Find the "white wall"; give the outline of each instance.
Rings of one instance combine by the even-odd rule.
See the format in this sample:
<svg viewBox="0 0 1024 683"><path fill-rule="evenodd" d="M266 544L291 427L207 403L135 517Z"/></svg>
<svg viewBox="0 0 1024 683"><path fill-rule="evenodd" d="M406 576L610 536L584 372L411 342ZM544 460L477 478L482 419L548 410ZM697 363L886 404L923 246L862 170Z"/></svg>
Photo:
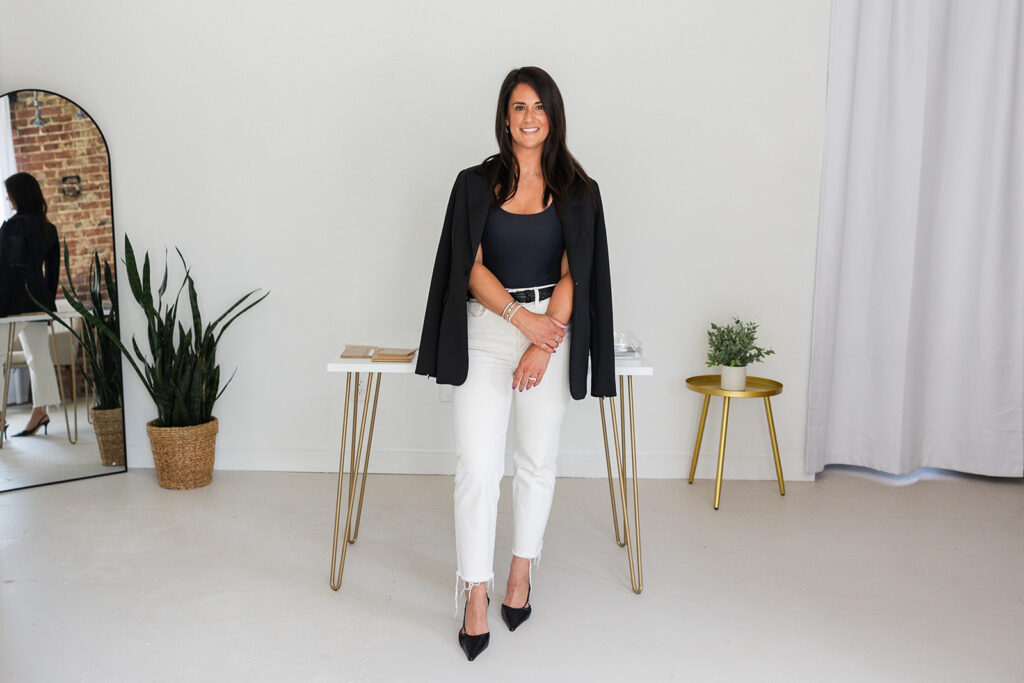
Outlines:
<svg viewBox="0 0 1024 683"><path fill-rule="evenodd" d="M46 88L75 99L96 118L111 147L117 241L127 232L139 250L179 246L193 265L206 315L217 313L250 287L270 288L273 294L225 335L220 362L239 373L219 404L218 468L326 471L336 467L343 377L325 375L324 365L347 342L417 344L430 268L449 190L456 173L493 152L493 109L500 81L512 66L540 64L557 79L567 104L570 148L601 184L610 234L616 325L642 337L657 376L636 380L641 475L686 476L701 399L684 388L683 377L704 372L705 328L734 315L761 322L762 340L778 351L757 373L781 379L787 389L773 404L787 477L802 478L812 290L824 111L828 9L820 0L776 2L521 2L513 5L461 0L445 2L59 2L6 4L0 42L0 90ZM440 403L438 386L418 376L385 379L373 464L377 471L449 472L452 466L449 404ZM762 404L738 400L731 415L727 477L774 477ZM563 433L562 475L604 475L597 406L590 400L571 406ZM152 466L143 424L156 414L137 379L126 384L129 466ZM718 410L712 409L699 476L713 476ZM128 331L143 332L141 314L124 305Z"/></svg>

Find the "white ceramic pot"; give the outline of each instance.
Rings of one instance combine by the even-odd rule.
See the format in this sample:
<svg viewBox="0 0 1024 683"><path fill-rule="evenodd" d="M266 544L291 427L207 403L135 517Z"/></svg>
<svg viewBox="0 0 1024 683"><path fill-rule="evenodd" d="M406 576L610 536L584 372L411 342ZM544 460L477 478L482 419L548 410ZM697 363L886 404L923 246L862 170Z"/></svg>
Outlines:
<svg viewBox="0 0 1024 683"><path fill-rule="evenodd" d="M722 389L733 391L743 391L746 387L746 366L741 367L721 366L721 385Z"/></svg>

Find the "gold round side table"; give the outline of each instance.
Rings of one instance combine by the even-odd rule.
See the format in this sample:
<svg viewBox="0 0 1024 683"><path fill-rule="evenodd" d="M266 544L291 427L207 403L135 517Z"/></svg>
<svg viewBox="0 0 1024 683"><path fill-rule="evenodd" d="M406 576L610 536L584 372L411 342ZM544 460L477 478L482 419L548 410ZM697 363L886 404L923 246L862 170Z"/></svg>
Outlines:
<svg viewBox="0 0 1024 683"><path fill-rule="evenodd" d="M781 383L770 379L748 376L745 389L741 391L726 390L721 388L720 375L701 375L685 379L687 388L705 395L690 469L689 484L693 483L711 396L720 396L724 398L723 406L715 490L714 509L719 509L730 402L731 398L763 398L768 422L780 494L785 496L785 488L771 406L770 397L780 394L783 388Z"/></svg>

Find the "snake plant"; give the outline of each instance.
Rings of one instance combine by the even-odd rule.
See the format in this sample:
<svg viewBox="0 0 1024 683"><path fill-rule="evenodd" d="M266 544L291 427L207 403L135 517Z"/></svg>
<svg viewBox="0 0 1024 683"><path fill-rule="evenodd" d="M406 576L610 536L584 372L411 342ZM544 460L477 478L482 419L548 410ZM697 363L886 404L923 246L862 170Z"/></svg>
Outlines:
<svg viewBox="0 0 1024 683"><path fill-rule="evenodd" d="M117 292L110 264L105 260L101 265L98 252L94 250L89 270L89 290L88 303L80 298L72 280L68 247L65 239L64 246L64 260L67 285L62 285L63 295L73 309L82 315L84 323L82 332L77 331L62 318L44 307L29 293L37 305L55 321L70 332L83 349L88 372L76 358L86 380L97 398L96 409L101 410L120 408L122 404L122 380L120 356L121 352L116 343L107 335L101 333L102 329L112 330L116 338L119 328L119 318ZM102 287L105 283L109 302L109 310L104 310Z"/></svg>
<svg viewBox="0 0 1024 683"><path fill-rule="evenodd" d="M166 255L163 278L154 298L150 280L150 259L147 251L140 272L132 245L125 235L125 264L131 293L146 315L149 355L143 352L133 335L133 355L120 340L115 331L97 322L100 331L115 343L133 368L156 405L159 427L180 427L204 424L211 420L214 405L234 376L220 387L220 367L216 361L217 346L224 332L239 316L263 300L270 292L249 300L258 290L252 290L239 299L218 318L204 327L199 308L198 298L191 272L180 250L176 250L185 270L185 275L173 301L163 301L167 290L168 272ZM186 286L191 314L190 328L178 320L181 295ZM79 311L90 322L91 313Z"/></svg>

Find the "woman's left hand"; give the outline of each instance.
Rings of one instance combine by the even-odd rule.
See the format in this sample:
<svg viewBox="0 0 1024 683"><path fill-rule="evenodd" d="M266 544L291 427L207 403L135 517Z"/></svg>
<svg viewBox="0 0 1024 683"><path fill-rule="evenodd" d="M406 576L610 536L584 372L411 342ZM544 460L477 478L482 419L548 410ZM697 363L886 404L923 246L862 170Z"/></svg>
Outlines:
<svg viewBox="0 0 1024 683"><path fill-rule="evenodd" d="M536 387L542 381L550 359L550 354L533 343L524 353L513 375L513 388L521 391Z"/></svg>

